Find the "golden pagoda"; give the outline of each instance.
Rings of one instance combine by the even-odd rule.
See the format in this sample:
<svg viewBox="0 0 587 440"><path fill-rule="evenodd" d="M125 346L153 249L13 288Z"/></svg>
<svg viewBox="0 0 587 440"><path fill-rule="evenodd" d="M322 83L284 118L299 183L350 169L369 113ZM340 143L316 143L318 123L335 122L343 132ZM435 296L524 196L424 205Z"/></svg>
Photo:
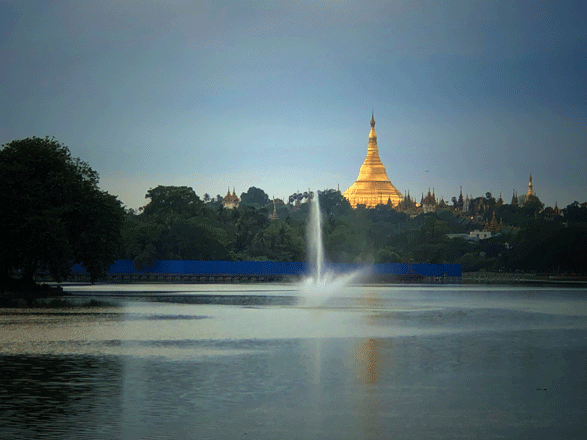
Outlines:
<svg viewBox="0 0 587 440"><path fill-rule="evenodd" d="M380 204L387 204L389 200L395 208L401 202L403 198L401 194L393 185L387 176L385 168L380 159L378 151L377 140L377 136L375 132L375 121L372 115L366 159L360 168L358 179L342 194L348 200L353 208L360 204L370 207L374 207Z"/></svg>
<svg viewBox="0 0 587 440"><path fill-rule="evenodd" d="M239 197L236 194L234 187L233 186L233 191L231 195L229 187L228 190L227 195L223 198L222 203L225 208L230 209L234 209L239 207L240 201Z"/></svg>
<svg viewBox="0 0 587 440"><path fill-rule="evenodd" d="M532 175L530 174L528 186L528 191L524 201L524 205L526 205L532 202L539 202L538 198L535 194L533 188L533 184Z"/></svg>

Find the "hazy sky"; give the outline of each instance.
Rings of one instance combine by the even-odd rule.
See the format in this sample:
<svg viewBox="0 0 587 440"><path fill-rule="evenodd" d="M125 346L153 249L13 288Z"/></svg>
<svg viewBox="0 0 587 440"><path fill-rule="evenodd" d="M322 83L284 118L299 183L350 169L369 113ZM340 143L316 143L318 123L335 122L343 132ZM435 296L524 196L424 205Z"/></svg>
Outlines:
<svg viewBox="0 0 587 440"><path fill-rule="evenodd" d="M375 1L279 1L131 0L89 1L1 0L0 5L0 144L30 136L52 136L69 147L73 155L87 161L101 176L100 186L134 209L145 204L145 191L158 185L188 185L199 195L225 195L229 186L240 194L253 185L280 199L308 188L347 188L354 182L366 154L371 110L375 115L380 155L392 184L418 198L430 188L448 200L460 191L477 197L489 191L509 202L515 188L520 195L526 193L529 173L533 173L535 193L548 205L565 206L575 200L587 201L587 1L572 1L445 1L405 0Z"/></svg>

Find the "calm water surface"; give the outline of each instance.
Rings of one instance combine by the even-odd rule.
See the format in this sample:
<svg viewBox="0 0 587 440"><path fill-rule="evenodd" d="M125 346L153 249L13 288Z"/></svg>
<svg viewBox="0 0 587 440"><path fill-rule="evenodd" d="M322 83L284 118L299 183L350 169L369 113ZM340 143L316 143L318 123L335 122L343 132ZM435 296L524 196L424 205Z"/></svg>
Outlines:
<svg viewBox="0 0 587 440"><path fill-rule="evenodd" d="M68 286L74 295L68 307L52 307L0 309L0 438L191 439L382 439L500 438L559 439L584 438L587 427L587 289L441 286L365 286L345 288L317 309L296 306L297 291L295 285L132 285Z"/></svg>

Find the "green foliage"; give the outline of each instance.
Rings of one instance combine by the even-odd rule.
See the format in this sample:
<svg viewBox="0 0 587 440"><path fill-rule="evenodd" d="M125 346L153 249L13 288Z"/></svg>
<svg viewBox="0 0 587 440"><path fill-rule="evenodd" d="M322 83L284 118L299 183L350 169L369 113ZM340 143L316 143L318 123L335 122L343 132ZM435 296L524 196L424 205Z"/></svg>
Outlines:
<svg viewBox="0 0 587 440"><path fill-rule="evenodd" d="M377 252L375 260L376 263L402 263L403 259L400 254L395 251L389 247L385 247L387 248L379 249Z"/></svg>
<svg viewBox="0 0 587 440"><path fill-rule="evenodd" d="M157 186L156 188L147 190L146 198L151 200L144 208L144 214L149 216L156 215L169 215L176 214L188 217L194 216L200 214L203 208L203 204L192 188L184 186L179 187L173 186Z"/></svg>
<svg viewBox="0 0 587 440"><path fill-rule="evenodd" d="M462 238L453 238L446 241L446 246L444 250L445 260L446 263L453 263L463 256L467 253L478 247L469 241Z"/></svg>
<svg viewBox="0 0 587 440"><path fill-rule="evenodd" d="M575 243L584 243L583 229L565 229L560 221L547 221L536 215L537 204L523 207L498 204L490 194L475 199L470 213L464 216L449 210L417 215L413 218L386 205L379 205L371 210L363 207L353 210L339 191L330 189L319 192L323 221L323 234L326 256L330 262L390 262L461 263L464 270L495 269L578 271L580 267L571 261L571 254L583 255ZM191 188L158 187L147 194L151 201L140 215L127 213L124 229L124 257L134 259L136 266L142 267L158 259L209 259L303 261L306 257L306 226L309 216L308 196L294 193L290 204L277 204L279 220L269 220L273 207L264 191L253 187L241 196L243 201L238 209L226 209L215 201L203 204ZM462 234L480 227L470 215L477 215L490 220L494 211L504 224L523 228L518 235L510 227L491 239L474 242L460 238L448 239L447 234ZM562 211L580 227L584 208L575 203Z"/></svg>
<svg viewBox="0 0 587 440"><path fill-rule="evenodd" d="M562 273L583 273L587 271L584 264L587 258L587 226L580 224L575 224L568 227L539 218L528 222L522 232L515 237L511 250L507 255L505 263L509 269L516 270Z"/></svg>
<svg viewBox="0 0 587 440"><path fill-rule="evenodd" d="M226 209L220 208L216 213L202 204L192 188L182 187L159 187L148 192L146 197L152 199L140 215L127 214L123 230L124 242L122 257L133 259L136 268L141 269L159 259L216 260L226 260L231 258L227 247L231 230L217 221L227 219Z"/></svg>
<svg viewBox="0 0 587 440"><path fill-rule="evenodd" d="M284 222L274 222L254 236L250 251L252 256L256 258L263 257L271 261L303 261L304 257L304 242L301 236L297 234L293 228Z"/></svg>
<svg viewBox="0 0 587 440"><path fill-rule="evenodd" d="M587 224L587 206L582 206L576 201L575 201L562 210L563 216L565 221L569 223L583 223Z"/></svg>
<svg viewBox="0 0 587 440"><path fill-rule="evenodd" d="M37 269L48 270L57 280L65 278L74 263L82 262L95 280L116 257L133 259L136 266L142 268L159 259L218 260L257 260L302 261L307 253L305 233L311 193L293 194L291 204L276 204L279 220L269 220L273 206L264 190L252 187L242 195L239 209L224 209L220 197L205 196L205 204L190 187L160 186L149 189L145 197L150 201L140 213L124 212L117 198L98 189L98 175L85 162L71 157L68 149L53 139L30 138L5 144L0 151L1 220L0 241L0 278L5 278L19 270L29 281ZM318 192L323 216L323 236L327 258L333 262L388 262L461 263L464 271L483 269L530 270L554 272L585 272L582 262L587 258L587 208L575 202L562 210L564 217L548 220L540 213L543 205L536 197L526 200L524 206L500 205L490 194L474 199L464 216L447 209L411 217L384 204L369 210L360 205L354 211L339 191L330 189ZM448 239L447 234L466 233L477 226L476 219L490 220L494 212L505 225L512 226L493 238L474 243L460 238Z"/></svg>
<svg viewBox="0 0 587 440"><path fill-rule="evenodd" d="M525 212L520 207L516 205L503 205L499 208L496 215L500 218L504 225L512 225L517 226L522 224L526 217Z"/></svg>
<svg viewBox="0 0 587 440"><path fill-rule="evenodd" d="M541 210L543 209L544 205L537 196L531 195L532 196L527 196L524 202L522 209L526 217L536 217Z"/></svg>
<svg viewBox="0 0 587 440"><path fill-rule="evenodd" d="M214 222L208 219L196 218L189 218L177 217L170 226L168 233L169 249L169 259L204 260L226 260L229 255L225 245L227 243L226 236L226 231L216 226Z"/></svg>
<svg viewBox="0 0 587 440"><path fill-rule="evenodd" d="M422 236L437 240L444 236L444 235L448 233L448 228L447 223L441 220L434 214L424 214L425 218L424 223L420 229Z"/></svg>
<svg viewBox="0 0 587 440"><path fill-rule="evenodd" d="M343 197L339 190L329 189L328 190L320 191L318 192L319 196L319 200L320 206L322 211L327 215L341 216L348 215L352 212L352 208L350 204L347 199Z"/></svg>
<svg viewBox="0 0 587 440"><path fill-rule="evenodd" d="M487 264L487 260L481 254L477 252L468 252L461 257L456 260L456 263L461 264L463 272L472 272L477 271L483 268Z"/></svg>
<svg viewBox="0 0 587 440"><path fill-rule="evenodd" d="M323 236L325 248L329 261L344 263L350 263L354 262L362 250L362 241L356 233L357 232L349 223L342 221L338 221L328 226Z"/></svg>
<svg viewBox="0 0 587 440"><path fill-rule="evenodd" d="M256 209L252 206L240 206L236 213L235 221L236 233L236 240L234 244L234 251L240 256L239 259L245 259L248 254L248 250L252 247L253 241L256 235L265 229L270 223L267 210L260 210Z"/></svg>
<svg viewBox="0 0 587 440"><path fill-rule="evenodd" d="M14 141L4 145L0 151L0 207L0 224L4 225L0 232L0 247L3 251L0 260L0 273L4 278L14 271L20 271L25 279L31 281L36 270L48 270L55 279L60 280L66 277L74 263L83 263L94 280L112 263L119 252L120 236L124 213L120 203L116 198L98 188L98 174L86 163L76 158L72 158L68 149L54 139L33 137Z"/></svg>
<svg viewBox="0 0 587 440"><path fill-rule="evenodd" d="M262 190L258 188L254 187L250 187L246 193L242 193L240 197L240 205L247 205L254 206L260 208L264 207L271 202L267 194Z"/></svg>

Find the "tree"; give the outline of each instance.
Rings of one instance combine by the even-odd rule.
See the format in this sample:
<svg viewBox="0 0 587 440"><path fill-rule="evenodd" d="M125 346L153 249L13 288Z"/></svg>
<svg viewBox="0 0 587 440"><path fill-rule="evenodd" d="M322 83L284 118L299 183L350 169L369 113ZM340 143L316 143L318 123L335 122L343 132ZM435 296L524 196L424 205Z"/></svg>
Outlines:
<svg viewBox="0 0 587 440"><path fill-rule="evenodd" d="M68 148L54 139L33 137L10 142L0 148L0 223L2 227L0 231L0 277L7 280L13 272L21 272L25 283L33 283L33 276L37 270L48 271L58 281L65 278L74 263L83 263L93 281L111 265L118 254L121 241L120 233L124 219L124 210L116 197L100 190L98 174L86 163L77 158L72 158Z"/></svg>
<svg viewBox="0 0 587 440"><path fill-rule="evenodd" d="M375 259L375 263L402 263L402 257L390 247L384 247L386 248L379 249L376 254Z"/></svg>
<svg viewBox="0 0 587 440"><path fill-rule="evenodd" d="M569 204L566 208L562 209L563 216L565 221L569 223L578 223L580 222L587 223L587 207L580 205L578 201L574 201L573 203Z"/></svg>
<svg viewBox="0 0 587 440"><path fill-rule="evenodd" d="M301 261L304 257L304 241L291 226L284 222L277 221L273 221L264 229L256 234L253 239L251 245L251 256L255 258L264 258L271 261Z"/></svg>
<svg viewBox="0 0 587 440"><path fill-rule="evenodd" d="M147 191L145 197L151 201L144 207L143 213L148 216L153 215L169 215L173 213L188 217L196 216L201 213L203 204L192 188L185 186L162 186L160 185L155 188Z"/></svg>
<svg viewBox="0 0 587 440"><path fill-rule="evenodd" d="M327 214L333 214L337 216L347 215L352 212L352 208L350 204L346 198L341 195L340 191L332 189L322 191L318 191L319 196L320 206L323 212Z"/></svg>
<svg viewBox="0 0 587 440"><path fill-rule="evenodd" d="M240 205L256 205L259 207L263 207L270 203L270 200L267 194L261 189L254 187L250 187L246 193L241 193L241 200Z"/></svg>
<svg viewBox="0 0 587 440"><path fill-rule="evenodd" d="M265 210L258 210L251 206L246 205L238 207L238 217L236 220L236 230L235 251L246 258L247 253L250 249L255 235L262 231L271 223Z"/></svg>
<svg viewBox="0 0 587 440"><path fill-rule="evenodd" d="M522 209L526 217L536 217L539 212L541 212L545 205L540 201L538 197L534 195L529 195L524 199L524 203Z"/></svg>
<svg viewBox="0 0 587 440"><path fill-rule="evenodd" d="M514 226L520 226L523 222L525 218L525 215L522 209L517 205L508 204L501 206L498 210L497 215L501 220L504 224Z"/></svg>

